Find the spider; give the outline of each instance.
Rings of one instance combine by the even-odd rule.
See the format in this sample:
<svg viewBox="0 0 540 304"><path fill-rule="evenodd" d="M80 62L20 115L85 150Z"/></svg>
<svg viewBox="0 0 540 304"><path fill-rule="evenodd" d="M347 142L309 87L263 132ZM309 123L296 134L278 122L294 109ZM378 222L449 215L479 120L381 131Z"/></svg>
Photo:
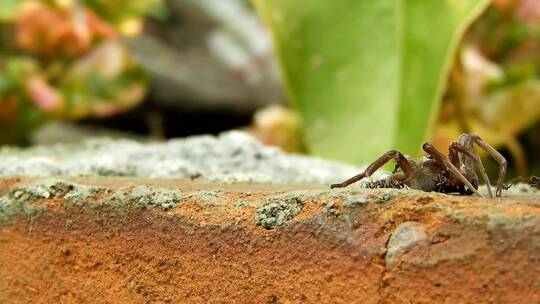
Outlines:
<svg viewBox="0 0 540 304"><path fill-rule="evenodd" d="M487 188L489 197L493 197L489 180L485 169L478 155L474 150L474 144L483 149L500 164L499 173L496 190L496 196L500 198L502 190L507 188L504 183L507 166L507 161L501 154L478 136L469 134L461 134L457 141L450 144L448 157L441 153L431 143L425 143L422 148L428 154L418 163L395 150L387 152L370 165L361 173L341 183L332 184L330 188L338 188L345 187L364 178L372 175L377 170L393 158L396 162L396 167L400 168L401 172L392 174L381 182L376 183L381 187L388 187L401 188L406 187L419 190L446 193L475 194L482 196L478 191L478 178L474 170L475 164Z"/></svg>
<svg viewBox="0 0 540 304"><path fill-rule="evenodd" d="M528 177L528 181L529 185L538 189L540 189L540 177L534 176L535 175Z"/></svg>

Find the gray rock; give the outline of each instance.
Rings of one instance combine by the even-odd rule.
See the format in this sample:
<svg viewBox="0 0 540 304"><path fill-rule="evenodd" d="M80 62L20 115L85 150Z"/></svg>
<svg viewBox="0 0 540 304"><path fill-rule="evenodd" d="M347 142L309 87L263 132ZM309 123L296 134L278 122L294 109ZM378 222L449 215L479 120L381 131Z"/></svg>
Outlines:
<svg viewBox="0 0 540 304"><path fill-rule="evenodd" d="M386 269L389 270L393 269L398 263L400 255L413 247L420 246L427 244L427 234L423 224L416 222L405 222L400 224L392 234L389 240L385 257L385 261Z"/></svg>
<svg viewBox="0 0 540 304"><path fill-rule="evenodd" d="M168 0L167 5L168 17L165 22L150 17L145 24L145 32L135 37L125 40L130 46L136 58L150 74L152 102L184 110L211 110L220 109L242 113L249 113L262 106L283 100L282 87L268 33L258 24L255 12L249 9L249 0L227 1L227 9L223 9L222 1L180 0ZM217 41L229 41L226 45L214 43Z"/></svg>
<svg viewBox="0 0 540 304"><path fill-rule="evenodd" d="M183 139L176 139L160 143L148 143L144 144L130 140L94 139L75 144L62 144L46 146L38 146L27 149L4 148L0 150L0 177L31 176L126 176L152 178L188 178L197 176L208 181L227 183L247 182L254 183L323 184L328 184L348 178L359 171L353 167L304 156L287 154L275 148L265 146L248 134L237 131L230 131L217 136L196 136Z"/></svg>

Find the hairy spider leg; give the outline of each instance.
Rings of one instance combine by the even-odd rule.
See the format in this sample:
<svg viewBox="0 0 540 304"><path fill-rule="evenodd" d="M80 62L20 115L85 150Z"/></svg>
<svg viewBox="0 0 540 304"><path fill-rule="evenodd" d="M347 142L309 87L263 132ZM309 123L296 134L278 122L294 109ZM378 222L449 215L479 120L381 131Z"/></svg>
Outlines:
<svg viewBox="0 0 540 304"><path fill-rule="evenodd" d="M506 174L507 166L507 161L499 152L486 142L477 135L473 135L464 133L459 136L458 142L467 148L473 151L473 145L474 143L480 147L484 150L494 159L499 163L499 174L497 182L496 195L498 197L500 197L503 189L505 188L504 182Z"/></svg>
<svg viewBox="0 0 540 304"><path fill-rule="evenodd" d="M403 172L406 178L412 173L412 166L403 154L395 150L391 150L384 154L371 164L361 173L341 183L333 184L332 183L331 188L340 188L345 187L349 185L366 177L368 177L375 173L378 169L384 165L392 159L394 159Z"/></svg>
<svg viewBox="0 0 540 304"><path fill-rule="evenodd" d="M469 168L471 168L470 163L463 163L459 156L461 152L464 155L474 163L481 174L483 180L486 185L488 192L490 198L493 198L492 192L491 190L489 178L485 169L481 161L479 156L472 150L468 149L464 146L457 142L453 142L449 148L449 158L452 163L456 168L460 168L461 164L465 165Z"/></svg>
<svg viewBox="0 0 540 304"><path fill-rule="evenodd" d="M471 184L469 180L463 176L463 175L450 161L445 155L440 152L432 145L428 143L424 143L423 150L433 159L443 167L448 169L450 172L452 174L459 179L472 191L476 194L482 197L482 196L475 187Z"/></svg>

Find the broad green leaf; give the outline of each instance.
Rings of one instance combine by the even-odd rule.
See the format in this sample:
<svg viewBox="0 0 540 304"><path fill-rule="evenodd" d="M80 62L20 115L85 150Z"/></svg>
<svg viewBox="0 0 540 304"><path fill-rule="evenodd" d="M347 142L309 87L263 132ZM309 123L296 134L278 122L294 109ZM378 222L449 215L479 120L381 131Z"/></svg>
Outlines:
<svg viewBox="0 0 540 304"><path fill-rule="evenodd" d="M287 0L254 0L255 6L272 32L291 101L300 111L304 119L306 143L309 150L315 154L358 164L366 164L390 149L398 149L408 154L417 155L422 143L428 136L439 101L453 53L465 28L488 4L489 0L326 0L309 1Z"/></svg>

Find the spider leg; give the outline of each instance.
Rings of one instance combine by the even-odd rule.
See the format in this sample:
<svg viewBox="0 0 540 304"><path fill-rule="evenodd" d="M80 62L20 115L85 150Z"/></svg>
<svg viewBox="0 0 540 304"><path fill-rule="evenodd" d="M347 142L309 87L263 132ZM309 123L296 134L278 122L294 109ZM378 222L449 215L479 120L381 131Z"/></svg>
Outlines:
<svg viewBox="0 0 540 304"><path fill-rule="evenodd" d="M384 165L392 159L394 159L403 172L406 178L410 175L412 171L412 166L402 153L396 150L392 150L384 154L371 164L361 173L343 182L331 185L331 188L340 188L345 187L349 185L366 177L368 177L375 173L378 169Z"/></svg>
<svg viewBox="0 0 540 304"><path fill-rule="evenodd" d="M458 170L446 156L440 152L432 145L428 143L423 144L423 150L443 167L448 169L450 172L452 174L460 180L472 191L476 194L482 197L482 196L478 191L471 183L468 179L464 177L462 173Z"/></svg>
<svg viewBox="0 0 540 304"><path fill-rule="evenodd" d="M472 150L467 148L461 144L453 141L449 148L449 157L451 161L456 167L460 167L460 162L459 153L461 153L469 158L476 165L482 176L482 178L486 185L488 192L490 198L493 198L489 178L485 169L481 161L479 156ZM468 164L463 164L466 166Z"/></svg>
<svg viewBox="0 0 540 304"><path fill-rule="evenodd" d="M480 147L488 153L494 159L498 162L500 167L499 172L498 180L497 181L496 196L500 197L503 190L505 186L504 183L507 167L507 162L505 158L495 149L477 135L463 134L459 138L458 142L467 148L472 150L474 143Z"/></svg>

